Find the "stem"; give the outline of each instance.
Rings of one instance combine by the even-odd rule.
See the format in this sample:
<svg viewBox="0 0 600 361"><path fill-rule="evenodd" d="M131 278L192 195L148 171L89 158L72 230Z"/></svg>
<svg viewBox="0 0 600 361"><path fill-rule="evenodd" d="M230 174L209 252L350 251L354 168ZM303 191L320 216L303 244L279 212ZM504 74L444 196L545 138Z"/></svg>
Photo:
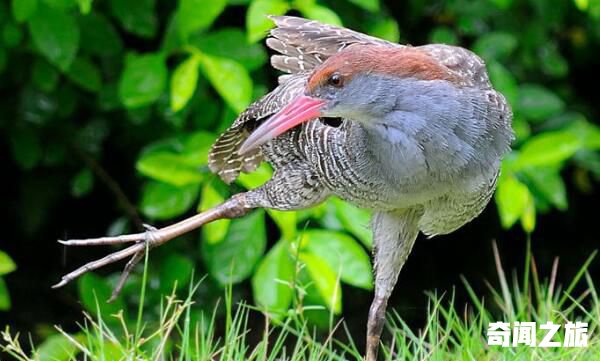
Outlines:
<svg viewBox="0 0 600 361"><path fill-rule="evenodd" d="M72 147L75 153L92 171L101 181L115 197L119 205L124 211L130 220L138 230L143 230L143 222L134 204L129 199L119 184L95 159L84 152L81 148L72 143Z"/></svg>
<svg viewBox="0 0 600 361"><path fill-rule="evenodd" d="M140 331L142 319L145 294L147 283L147 276L149 252L149 243L146 243L146 248L144 256L144 269L142 277L142 287L140 293L140 301L138 307L136 327L136 338L139 340L141 337Z"/></svg>

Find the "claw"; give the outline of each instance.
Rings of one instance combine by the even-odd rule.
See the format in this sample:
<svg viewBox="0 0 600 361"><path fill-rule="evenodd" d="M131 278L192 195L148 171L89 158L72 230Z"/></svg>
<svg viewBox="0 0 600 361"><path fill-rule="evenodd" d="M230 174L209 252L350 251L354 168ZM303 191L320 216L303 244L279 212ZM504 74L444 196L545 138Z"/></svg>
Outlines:
<svg viewBox="0 0 600 361"><path fill-rule="evenodd" d="M143 225L142 225L147 232L154 232L158 230L157 228L149 224L144 223Z"/></svg>
<svg viewBox="0 0 600 361"><path fill-rule="evenodd" d="M135 265L139 263L146 253L148 248L145 248L144 251L141 251L133 255L133 256L127 264L122 272L118 281L110 297L107 301L109 303L113 302L117 298L121 291L126 281Z"/></svg>
<svg viewBox="0 0 600 361"><path fill-rule="evenodd" d="M68 281L63 278L62 280L61 278L61 281L51 286L51 288L56 289L62 287L68 283Z"/></svg>
<svg viewBox="0 0 600 361"><path fill-rule="evenodd" d="M110 237L103 237L87 239L60 240L57 241L63 245L70 246L85 246L104 245L117 244L137 242L143 241L146 233L135 233L137 234L122 235ZM157 228L151 227L155 229Z"/></svg>
<svg viewBox="0 0 600 361"><path fill-rule="evenodd" d="M67 274L63 276L60 282L52 286L52 288L58 288L65 285L69 282L85 273L102 267L109 264L120 260L136 253L145 248L147 246L143 243L136 243L136 244L119 251L110 254L98 260L90 262Z"/></svg>
<svg viewBox="0 0 600 361"><path fill-rule="evenodd" d="M160 238L155 235L155 232L159 232L157 228L151 225L147 224L143 224L143 227L147 230L144 234L144 242L145 246L143 250L136 253L133 256L128 262L124 268L114 289L110 297L107 301L109 303L113 302L117 298L121 291L126 281L134 267L138 264L145 255L159 240Z"/></svg>

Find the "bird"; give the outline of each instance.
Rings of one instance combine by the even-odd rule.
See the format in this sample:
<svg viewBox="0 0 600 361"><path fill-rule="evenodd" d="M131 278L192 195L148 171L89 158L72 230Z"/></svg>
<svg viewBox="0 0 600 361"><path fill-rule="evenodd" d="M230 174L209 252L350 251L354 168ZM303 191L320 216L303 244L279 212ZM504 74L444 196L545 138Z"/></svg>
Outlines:
<svg viewBox="0 0 600 361"><path fill-rule="evenodd" d="M240 217L257 208L290 211L314 207L333 195L372 212L374 295L367 317L366 361L376 361L388 300L419 233L430 237L451 233L479 215L490 201L495 189L503 156L509 152L513 137L511 109L504 96L491 85L484 61L474 53L462 47L442 44L415 46L397 44L348 29L298 17L286 16L270 16L275 25L265 43L272 50L271 65L282 72L276 88L249 106L215 142L208 157L208 167L226 183L232 183L243 172L252 172L265 160L274 170L271 179L261 186L235 195L218 206L162 229L147 227L145 232L112 237L58 241L73 246L133 243L129 247L87 264L64 276L55 287L60 287L82 274L127 257L131 258L123 271L112 296L116 297L133 268L150 249L214 220Z"/></svg>

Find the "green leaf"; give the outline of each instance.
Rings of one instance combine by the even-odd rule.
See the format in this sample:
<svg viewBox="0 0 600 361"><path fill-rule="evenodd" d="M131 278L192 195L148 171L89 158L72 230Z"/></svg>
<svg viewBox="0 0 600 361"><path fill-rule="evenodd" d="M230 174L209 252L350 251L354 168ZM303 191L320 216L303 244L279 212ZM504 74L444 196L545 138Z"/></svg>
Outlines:
<svg viewBox="0 0 600 361"><path fill-rule="evenodd" d="M141 173L154 179L176 186L181 186L200 183L205 177L205 173L202 173L200 168L206 164L209 150L215 138L212 134L200 131L179 139L172 139L148 147L142 154L136 165L136 169Z"/></svg>
<svg viewBox="0 0 600 361"><path fill-rule="evenodd" d="M211 56L204 54L200 57L202 69L204 73L212 85L226 102L234 110L239 113L245 110L252 100L252 91L253 85L250 76L245 68L237 62L230 59Z"/></svg>
<svg viewBox="0 0 600 361"><path fill-rule="evenodd" d="M396 43L400 40L400 30L397 21L389 17L384 18L376 20L371 25L369 29L369 34L382 39L390 41Z"/></svg>
<svg viewBox="0 0 600 361"><path fill-rule="evenodd" d="M133 1L127 0L111 0L111 8L114 15L119 21L125 30L133 34L146 38L152 38L155 36L158 26L158 20L154 12L155 0L137 0Z"/></svg>
<svg viewBox="0 0 600 361"><path fill-rule="evenodd" d="M545 132L530 138L521 148L515 163L513 165L516 170L527 167L557 165L574 155L576 151L582 148L581 140L574 134L567 130L558 130L560 131Z"/></svg>
<svg viewBox="0 0 600 361"><path fill-rule="evenodd" d="M130 54L127 56L124 69L119 82L119 95L123 104L129 108L136 108L144 106L154 102L159 98L165 87L167 79L167 70L163 54L159 53L151 53L142 55Z"/></svg>
<svg viewBox="0 0 600 361"><path fill-rule="evenodd" d="M503 94L506 98L510 104L515 104L518 100L518 87L517 82L513 75L503 65L496 61L490 61L487 65L489 76L491 81L495 88Z"/></svg>
<svg viewBox="0 0 600 361"><path fill-rule="evenodd" d="M16 47L21 43L23 36L23 32L19 26L11 21L5 24L4 25L2 31L2 37L4 48L8 49Z"/></svg>
<svg viewBox="0 0 600 361"><path fill-rule="evenodd" d="M495 198L503 228L507 229L511 227L515 222L521 218L531 201L532 196L527 187L511 174L506 174L509 172L502 172L498 184Z"/></svg>
<svg viewBox="0 0 600 361"><path fill-rule="evenodd" d="M271 178L272 174L272 170L267 163L262 163L254 172L250 173L241 173L237 180L239 184L240 184L247 189L253 189L259 187L265 183Z"/></svg>
<svg viewBox="0 0 600 361"><path fill-rule="evenodd" d="M600 179L600 153L596 151L582 150L577 153L574 158L578 166L585 170L589 171L596 179ZM575 182L578 188L584 192L588 191L592 192L593 186L588 175L584 172L580 171L576 173Z"/></svg>
<svg viewBox="0 0 600 361"><path fill-rule="evenodd" d="M175 69L171 78L171 111L176 112L184 108L193 95L195 91L198 80L198 75L199 71L198 69L200 58L195 55L191 55Z"/></svg>
<svg viewBox="0 0 600 361"><path fill-rule="evenodd" d="M70 66L66 74L68 78L83 89L93 92L99 92L102 87L102 80L100 72L96 65L84 58L78 57Z"/></svg>
<svg viewBox="0 0 600 361"><path fill-rule="evenodd" d="M302 247L303 251L319 256L326 261L332 270L337 274L339 274L342 281L351 285L369 290L373 288L372 270L369 256L361 246L352 238L340 232L311 229L302 233Z"/></svg>
<svg viewBox="0 0 600 361"><path fill-rule="evenodd" d="M111 287L103 278L91 273L87 273L78 279L78 285L79 297L84 308L93 315L97 315L97 311L99 310L105 322L112 320L109 316L117 313L120 311L125 309L123 300L121 296L117 297L113 302L109 303L105 302L110 298L112 292Z"/></svg>
<svg viewBox="0 0 600 361"><path fill-rule="evenodd" d="M561 54L558 49L557 45L553 43L544 44L539 51L540 60L540 64L543 72L551 76L558 77L563 77L568 74L569 66L567 61Z"/></svg>
<svg viewBox="0 0 600 361"><path fill-rule="evenodd" d="M588 10L590 0L573 0L575 4L578 9L584 12Z"/></svg>
<svg viewBox="0 0 600 361"><path fill-rule="evenodd" d="M217 243L222 241L226 237L231 221L228 219L223 219L208 223L202 227L202 231L205 242L211 243ZM224 202L225 198L214 186L214 182L207 182L203 187L201 195L201 200L198 211L203 212Z"/></svg>
<svg viewBox="0 0 600 361"><path fill-rule="evenodd" d="M159 275L160 283L160 289L162 294L170 294L173 290L176 283L178 290L189 286L189 282L191 278L194 266L194 263L186 257L175 254L170 254L161 262Z"/></svg>
<svg viewBox="0 0 600 361"><path fill-rule="evenodd" d="M194 164L190 164L184 157L170 152L153 152L143 156L136 164L136 169L141 173L152 178L178 187L193 184L198 184L205 178L204 174L200 172L198 167Z"/></svg>
<svg viewBox="0 0 600 361"><path fill-rule="evenodd" d="M299 255L299 259L303 262L313 283L329 309L333 311L336 314L340 314L342 305L341 303L342 295L342 291L339 280L336 276L336 272L332 269L324 259L312 253L301 252Z"/></svg>
<svg viewBox="0 0 600 361"><path fill-rule="evenodd" d="M92 8L92 4L93 0L77 0L77 4L79 5L79 9L81 13L85 15L90 13Z"/></svg>
<svg viewBox="0 0 600 361"><path fill-rule="evenodd" d="M352 3L368 11L374 12L378 12L380 8L379 1L380 0L348 0Z"/></svg>
<svg viewBox="0 0 600 361"><path fill-rule="evenodd" d="M512 126L516 139L513 145L520 144L531 136L531 126L524 118L519 116L515 116L512 122Z"/></svg>
<svg viewBox="0 0 600 361"><path fill-rule="evenodd" d="M169 55L175 51L178 51L185 47L188 43L188 39L180 32L177 21L176 12L171 15L167 21L161 43L161 50Z"/></svg>
<svg viewBox="0 0 600 361"><path fill-rule="evenodd" d="M81 197L89 193L93 186L94 178L92 173L87 167L76 174L72 180L71 187L71 195L75 197Z"/></svg>
<svg viewBox="0 0 600 361"><path fill-rule="evenodd" d="M516 48L518 44L516 37L513 34L504 32L491 32L483 35L479 38L477 40L473 46L473 51L487 61L496 60L502 60L508 58Z"/></svg>
<svg viewBox="0 0 600 361"><path fill-rule="evenodd" d="M43 0L44 3L50 7L62 10L70 10L73 8L77 5L77 0Z"/></svg>
<svg viewBox="0 0 600 361"><path fill-rule="evenodd" d="M39 137L29 128L24 128L13 131L10 138L11 149L15 160L22 169L29 170L35 167L41 159L42 155L42 150Z"/></svg>
<svg viewBox="0 0 600 361"><path fill-rule="evenodd" d="M600 127L585 120L579 120L572 123L568 126L567 130L573 133L580 141L583 147L590 150L596 150L600 149Z"/></svg>
<svg viewBox="0 0 600 361"><path fill-rule="evenodd" d="M36 48L47 58L49 62L66 71L74 60L78 50L80 34L78 25L73 16L57 9L39 5L37 10L30 19L28 23L33 42Z"/></svg>
<svg viewBox="0 0 600 361"><path fill-rule="evenodd" d="M249 42L255 42L265 37L267 33L274 25L272 21L266 16L271 15L277 16L285 14L290 8L288 2L284 0L253 0L250 5L246 14L246 26Z"/></svg>
<svg viewBox="0 0 600 361"><path fill-rule="evenodd" d="M267 211L270 217L272 218L279 228L281 232L281 237L283 240L292 241L296 237L297 231L297 212L293 211L280 211L272 209L268 209Z"/></svg>
<svg viewBox="0 0 600 361"><path fill-rule="evenodd" d="M11 4L12 6L12 12L13 16L17 22L21 23L28 20L35 12L37 8L37 0L12 0Z"/></svg>
<svg viewBox="0 0 600 361"><path fill-rule="evenodd" d="M8 289L4 280L1 276L0 279L0 311L6 311L10 310L11 306L11 302L10 295L8 291Z"/></svg>
<svg viewBox="0 0 600 361"><path fill-rule="evenodd" d="M278 313L282 313L287 310L292 301L294 291L291 283L294 277L295 268L294 263L289 254L287 241L281 239L266 255L259 264L252 278L252 287L254 299L256 303L271 312ZM288 284L283 283L288 282Z"/></svg>
<svg viewBox="0 0 600 361"><path fill-rule="evenodd" d="M312 4L298 8L304 17L318 21L327 24L342 26L342 21L336 13L330 9L324 6L313 3Z"/></svg>
<svg viewBox="0 0 600 361"><path fill-rule="evenodd" d="M75 359L75 357L80 351L74 343L62 334L55 334L47 337L41 345L37 348L36 352L38 360L59 361L66 361Z"/></svg>
<svg viewBox="0 0 600 361"><path fill-rule="evenodd" d="M16 270L16 265L10 256L6 253L2 251L0 251L0 276L2 276L12 272Z"/></svg>
<svg viewBox="0 0 600 361"><path fill-rule="evenodd" d="M223 11L227 4L227 0L180 0L176 15L177 27L184 38L194 32L208 28Z"/></svg>
<svg viewBox="0 0 600 361"><path fill-rule="evenodd" d="M558 167L532 167L524 170L524 174L531 183L535 192L536 191L540 193L543 197L557 208L561 210L566 210L568 206L566 188L562 178L560 175Z"/></svg>
<svg viewBox="0 0 600 361"><path fill-rule="evenodd" d="M52 66L46 61L42 58L37 58L33 66L32 73L31 77L33 82L37 88L47 93L48 93L55 89L59 79L59 74L55 67Z"/></svg>
<svg viewBox="0 0 600 361"><path fill-rule="evenodd" d="M513 1L514 0L491 0L491 2L497 6L499 8L503 10L507 10L512 5Z"/></svg>
<svg viewBox="0 0 600 361"><path fill-rule="evenodd" d="M554 115L556 115L562 112L564 108L564 102L555 94L551 91L539 85L529 84L520 86L519 95L515 110L527 118L534 121L543 121Z"/></svg>
<svg viewBox="0 0 600 361"><path fill-rule="evenodd" d="M79 18L79 24L81 31L81 49L98 56L103 57L119 55L123 48L123 43L117 31L111 22L101 13L95 12Z"/></svg>
<svg viewBox="0 0 600 361"><path fill-rule="evenodd" d="M182 214L191 208L197 198L199 190L199 186L194 184L178 187L165 183L153 181L149 181L143 188L140 208L143 214L150 218L160 220L169 219L178 216Z"/></svg>
<svg viewBox="0 0 600 361"><path fill-rule="evenodd" d="M266 233L264 221L264 211L260 210L256 210L243 218L232 220L227 236L223 241L215 244L211 244L207 242L202 242L202 255L203 259L206 264L210 274L223 286L232 283L238 283L244 280L252 274L256 265L261 258L265 250L266 244Z"/></svg>
<svg viewBox="0 0 600 361"><path fill-rule="evenodd" d="M371 248L372 246L372 233L370 226L371 212L368 210L359 208L352 205L337 198L330 198L335 208L336 218L338 218L345 230L351 233L361 241L366 247Z"/></svg>
<svg viewBox="0 0 600 361"><path fill-rule="evenodd" d="M536 223L536 211L535 204L533 196L529 196L522 214L520 218L520 222L523 229L528 233L530 233L534 231Z"/></svg>
<svg viewBox="0 0 600 361"><path fill-rule="evenodd" d="M238 29L232 28L228 28L205 34L200 34L192 38L190 42L204 53L213 56L233 59L238 62L250 71L258 69L266 63L268 56L263 46L259 44L250 44L247 39L245 33Z"/></svg>

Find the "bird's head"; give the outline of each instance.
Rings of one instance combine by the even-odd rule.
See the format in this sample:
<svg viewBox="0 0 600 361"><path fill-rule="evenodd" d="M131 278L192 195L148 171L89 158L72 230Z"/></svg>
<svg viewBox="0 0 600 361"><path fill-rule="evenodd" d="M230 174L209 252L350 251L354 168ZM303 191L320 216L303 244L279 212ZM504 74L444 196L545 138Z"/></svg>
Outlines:
<svg viewBox="0 0 600 361"><path fill-rule="evenodd" d="M297 97L266 121L250 135L240 149L241 155L265 143L299 124L322 117L343 118L366 123L373 119L385 116L385 112L390 112L396 102L395 87L403 80L445 80L451 82L455 81L454 76L446 67L440 64L429 55L421 50L408 47L402 48L393 48L374 45L354 45L332 56L314 70L308 78L303 94Z"/></svg>

